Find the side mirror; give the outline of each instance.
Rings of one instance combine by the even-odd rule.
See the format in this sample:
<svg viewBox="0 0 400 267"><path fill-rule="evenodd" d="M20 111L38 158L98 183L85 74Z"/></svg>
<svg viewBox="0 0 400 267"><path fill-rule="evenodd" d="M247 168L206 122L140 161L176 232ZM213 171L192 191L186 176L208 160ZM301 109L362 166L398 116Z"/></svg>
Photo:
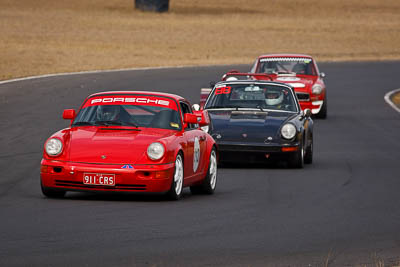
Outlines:
<svg viewBox="0 0 400 267"><path fill-rule="evenodd" d="M309 117L313 114L312 113L310 109L307 109L303 110L303 116L305 117Z"/></svg>
<svg viewBox="0 0 400 267"><path fill-rule="evenodd" d="M208 112L207 110L203 110L199 111L194 111L194 113L198 118L199 119L197 123L198 123L200 127L202 127L210 124L210 120L209 117Z"/></svg>
<svg viewBox="0 0 400 267"><path fill-rule="evenodd" d="M63 112L63 119L69 120L73 120L75 118L76 114L74 109L65 109Z"/></svg>
<svg viewBox="0 0 400 267"><path fill-rule="evenodd" d="M325 78L326 76L327 75L323 72L321 72L320 75L321 78Z"/></svg>
<svg viewBox="0 0 400 267"><path fill-rule="evenodd" d="M199 122L200 118L194 114L189 113L185 113L184 116L184 123L193 124L197 124Z"/></svg>
<svg viewBox="0 0 400 267"><path fill-rule="evenodd" d="M210 87L210 88L214 88L214 87L216 83L215 81L212 81L209 83Z"/></svg>
<svg viewBox="0 0 400 267"><path fill-rule="evenodd" d="M193 103L192 108L194 111L199 111L200 109L200 105L198 104L194 104Z"/></svg>

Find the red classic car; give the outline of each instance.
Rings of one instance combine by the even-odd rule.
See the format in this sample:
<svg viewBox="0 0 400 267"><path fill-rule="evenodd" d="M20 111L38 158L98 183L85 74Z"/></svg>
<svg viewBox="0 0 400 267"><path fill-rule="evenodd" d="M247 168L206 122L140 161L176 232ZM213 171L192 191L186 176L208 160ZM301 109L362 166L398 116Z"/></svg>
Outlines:
<svg viewBox="0 0 400 267"><path fill-rule="evenodd" d="M192 111L189 102L177 95L163 93L130 91L120 91L118 92L104 92L91 95L86 98L77 114L71 109L64 110L63 118L71 121L70 127L56 132L45 142L41 167L41 190L46 197L63 197L67 191L107 191L130 192L166 192L171 199L179 199L185 186L190 186L192 193L200 193L213 194L217 180L217 147L212 137L198 127L208 125L209 121L206 111Z"/></svg>
<svg viewBox="0 0 400 267"><path fill-rule="evenodd" d="M323 79L326 75L322 72L320 72L316 63L311 56L299 54L270 54L268 55L263 55L257 58L250 72L253 73L263 73L267 74L268 78L261 76L257 77L257 79L264 79L271 80L288 84L294 88L302 109L309 109L319 118L327 118L327 100L326 87Z"/></svg>

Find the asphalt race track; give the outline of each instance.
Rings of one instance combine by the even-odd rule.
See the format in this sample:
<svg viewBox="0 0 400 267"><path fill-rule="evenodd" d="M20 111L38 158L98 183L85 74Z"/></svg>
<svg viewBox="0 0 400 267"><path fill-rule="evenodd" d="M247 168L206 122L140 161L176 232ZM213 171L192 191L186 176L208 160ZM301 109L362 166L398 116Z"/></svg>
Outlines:
<svg viewBox="0 0 400 267"><path fill-rule="evenodd" d="M66 199L47 199L41 195L39 183L39 167L43 144L50 134L68 125L62 118L63 108L78 108L86 96L95 92L109 90L147 90L171 92L184 96L193 103L198 101L201 88L231 69L247 70L249 65L125 71L50 77L0 84L0 266L328 266L376 266L380 263L390 266L400 263L400 115L382 99L387 92L400 87L400 62L380 62L374 63L322 63L319 68L327 74L329 107L327 120L316 120L314 131L314 163L300 170L288 169L281 166L232 166L219 169L216 194L211 196L193 196L187 188L181 201L165 201L161 196L67 193Z"/></svg>

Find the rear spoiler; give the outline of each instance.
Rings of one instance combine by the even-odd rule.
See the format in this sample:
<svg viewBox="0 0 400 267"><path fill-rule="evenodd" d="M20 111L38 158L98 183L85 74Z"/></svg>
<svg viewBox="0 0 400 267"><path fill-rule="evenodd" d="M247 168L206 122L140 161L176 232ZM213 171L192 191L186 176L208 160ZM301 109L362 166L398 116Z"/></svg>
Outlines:
<svg viewBox="0 0 400 267"><path fill-rule="evenodd" d="M271 75L263 73L241 73L237 71L230 71L222 76L221 81L225 81L230 77L242 77L244 76L248 78L246 79L264 80L268 80L273 81L273 79Z"/></svg>

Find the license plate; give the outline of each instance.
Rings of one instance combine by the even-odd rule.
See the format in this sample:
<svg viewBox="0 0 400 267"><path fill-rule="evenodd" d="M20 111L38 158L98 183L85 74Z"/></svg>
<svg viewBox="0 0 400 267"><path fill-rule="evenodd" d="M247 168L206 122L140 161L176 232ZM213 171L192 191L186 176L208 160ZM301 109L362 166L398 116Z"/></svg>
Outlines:
<svg viewBox="0 0 400 267"><path fill-rule="evenodd" d="M83 183L89 185L100 185L111 186L115 186L115 174L109 174L89 173L84 173L83 178Z"/></svg>

